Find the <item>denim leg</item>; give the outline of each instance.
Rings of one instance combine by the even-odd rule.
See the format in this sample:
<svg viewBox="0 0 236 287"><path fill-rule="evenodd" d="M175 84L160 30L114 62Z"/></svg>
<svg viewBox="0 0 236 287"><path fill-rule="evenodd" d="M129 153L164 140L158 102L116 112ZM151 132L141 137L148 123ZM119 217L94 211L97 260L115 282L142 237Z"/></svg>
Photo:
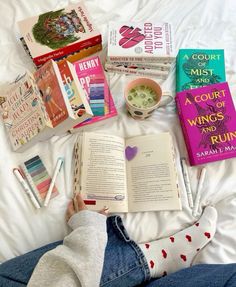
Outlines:
<svg viewBox="0 0 236 287"><path fill-rule="evenodd" d="M198 287L236 287L236 264L201 264L186 268L162 278L154 280L148 284L141 286L154 287Z"/></svg>
<svg viewBox="0 0 236 287"><path fill-rule="evenodd" d="M105 257L103 269L100 286L105 287L127 287L136 286L150 279L150 273L147 262L143 253L139 247L135 242L130 239L123 225L122 220L119 216L113 216L108 218L107 223L108 241L105 252Z"/></svg>
<svg viewBox="0 0 236 287"><path fill-rule="evenodd" d="M107 219L108 242L106 247L105 254L104 263L100 286L107 287L117 287L115 286L124 287L129 287L136 286L150 279L150 273L146 259L138 245L130 239L123 225L121 218L118 216L112 216ZM19 287L26 286L31 276L34 269L42 255L62 243L62 240L45 246L21 256L19 256L0 265L0 287Z"/></svg>
<svg viewBox="0 0 236 287"><path fill-rule="evenodd" d="M38 262L41 256L48 251L52 249L53 249L60 244L62 244L62 241L57 241L59 242L52 243L17 257L5 262L5 263L0 264L0 287L19 287L26 286L32 274L34 269Z"/></svg>

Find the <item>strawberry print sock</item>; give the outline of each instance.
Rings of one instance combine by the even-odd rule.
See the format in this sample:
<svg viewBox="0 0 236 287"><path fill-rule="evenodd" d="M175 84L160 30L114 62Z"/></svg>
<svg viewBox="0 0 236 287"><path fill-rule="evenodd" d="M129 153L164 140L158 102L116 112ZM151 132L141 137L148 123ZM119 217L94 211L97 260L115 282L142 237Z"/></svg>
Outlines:
<svg viewBox="0 0 236 287"><path fill-rule="evenodd" d="M209 206L205 208L203 213L201 217L196 223L189 227L179 232L172 236L162 239L150 242L139 244L139 246L143 252L147 260L152 278L161 277L179 270L190 266L194 258L199 251L207 244L211 241L215 233L216 228L217 214L217 210L213 207Z"/></svg>

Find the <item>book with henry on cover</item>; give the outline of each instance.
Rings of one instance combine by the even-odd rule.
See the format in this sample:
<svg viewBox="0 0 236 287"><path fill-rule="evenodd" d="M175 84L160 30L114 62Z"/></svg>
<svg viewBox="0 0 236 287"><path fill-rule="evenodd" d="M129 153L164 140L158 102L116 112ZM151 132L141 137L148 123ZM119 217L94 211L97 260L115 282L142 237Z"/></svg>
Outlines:
<svg viewBox="0 0 236 287"><path fill-rule="evenodd" d="M179 197L177 174L175 164L173 143L171 135L168 133L138 136L125 139L119 136L89 132L85 132L79 137L75 145L74 154L75 161L74 174L74 193L80 192L89 209L96 210L102 209L105 205L109 207L110 212L135 212L165 210L181 210L181 201Z"/></svg>
<svg viewBox="0 0 236 287"><path fill-rule="evenodd" d="M111 118L117 115L117 111L114 102L113 98L110 91L102 64L98 56L93 56L73 63L79 80L82 87L85 93L89 104L93 113L93 117L80 123L73 128L70 132L75 132L78 128L107 119Z"/></svg>
<svg viewBox="0 0 236 287"><path fill-rule="evenodd" d="M96 50L97 51L102 49L101 42L101 35L96 28L86 8L83 3L78 3L76 4L72 4L62 9L54 11L50 11L21 21L18 23L21 34L23 38L22 41L23 45L32 58L36 66L39 66L51 59L60 59L66 56L84 51L88 49L86 56L89 56L89 52L92 53ZM97 46L95 50L90 48Z"/></svg>
<svg viewBox="0 0 236 287"><path fill-rule="evenodd" d="M224 82L199 88L183 91L176 94L176 103L179 117L189 157L189 161L191 165L197 165L220 160L236 157L236 113L229 87L227 82Z"/></svg>
<svg viewBox="0 0 236 287"><path fill-rule="evenodd" d="M44 140L54 135L58 135L66 132L78 123L92 117L92 112L87 102L86 97L74 71L74 67L69 63L64 64L70 68L71 73L74 73L75 79L70 78L73 74L65 74L65 70L61 73L56 63L51 59L33 74L28 71L9 86L8 91L1 96L0 111L13 151L23 151L27 148L33 145L40 140ZM75 98L78 106L84 113L79 113L75 111Z"/></svg>
<svg viewBox="0 0 236 287"><path fill-rule="evenodd" d="M177 56L176 63L176 92L195 88L218 83L227 81L226 80L225 70L224 49L180 49Z"/></svg>

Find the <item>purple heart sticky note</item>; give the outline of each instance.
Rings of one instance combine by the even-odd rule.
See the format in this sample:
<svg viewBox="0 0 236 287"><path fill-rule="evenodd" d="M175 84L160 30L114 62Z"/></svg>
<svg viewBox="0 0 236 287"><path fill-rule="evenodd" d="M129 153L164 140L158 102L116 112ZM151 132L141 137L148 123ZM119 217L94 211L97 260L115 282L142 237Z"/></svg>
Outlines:
<svg viewBox="0 0 236 287"><path fill-rule="evenodd" d="M127 160L129 161L133 159L136 155L138 151L138 149L135 145L134 147L127 146L125 150L125 155Z"/></svg>

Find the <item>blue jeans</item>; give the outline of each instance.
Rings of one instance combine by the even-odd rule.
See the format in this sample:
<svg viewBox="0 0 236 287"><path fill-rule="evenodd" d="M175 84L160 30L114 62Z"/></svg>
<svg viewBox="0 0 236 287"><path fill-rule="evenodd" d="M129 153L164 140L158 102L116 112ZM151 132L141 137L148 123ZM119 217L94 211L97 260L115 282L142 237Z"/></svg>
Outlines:
<svg viewBox="0 0 236 287"><path fill-rule="evenodd" d="M151 280L148 265L144 256L140 248L134 241L130 239L119 216L112 216L107 219L108 242L106 247L104 264L100 286L109 287L130 287L134 286L163 287L224 287L222 286L232 287L236 286L236 264L217 265L209 265L205 264L193 266L159 279L155 279ZM0 287L19 287L26 286L36 265L43 254L59 245L63 241L60 241L47 245L23 255L10 260L0 265Z"/></svg>

